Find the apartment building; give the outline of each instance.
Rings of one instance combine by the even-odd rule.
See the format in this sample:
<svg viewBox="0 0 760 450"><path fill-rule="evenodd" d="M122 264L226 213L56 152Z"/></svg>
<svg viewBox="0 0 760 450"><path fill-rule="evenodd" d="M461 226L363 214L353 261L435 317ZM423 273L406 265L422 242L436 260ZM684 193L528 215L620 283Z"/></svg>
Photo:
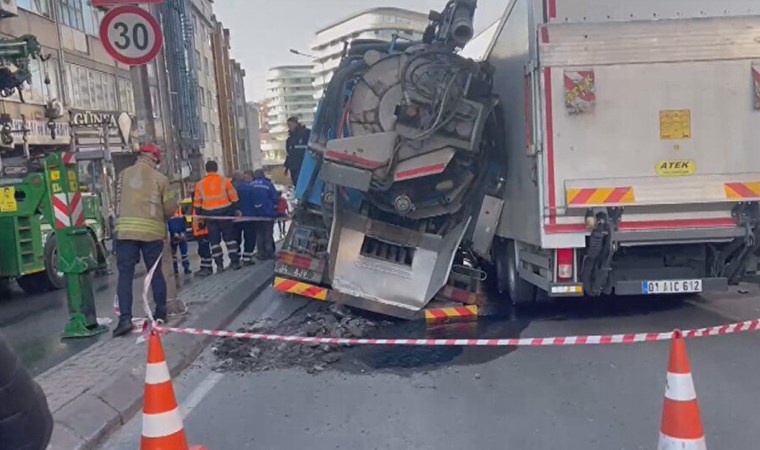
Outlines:
<svg viewBox="0 0 760 450"><path fill-rule="evenodd" d="M193 53L198 83L197 88L197 105L204 138L201 150L206 160L214 160L218 162L221 170L228 174L232 166L225 167L224 149L220 129L221 123L219 107L217 96L217 65L212 44L212 37L216 33L217 23L213 13L213 2L209 0L192 0Z"/></svg>
<svg viewBox="0 0 760 450"><path fill-rule="evenodd" d="M269 130L267 142L262 142L263 162L264 166L275 166L283 164L286 156L286 140L288 135L287 118L296 117L306 126L310 128L313 122L314 114L317 104L314 94L314 88L315 78L313 74L311 65L290 65L275 67L269 69L266 82L266 101L268 109L268 121Z"/></svg>

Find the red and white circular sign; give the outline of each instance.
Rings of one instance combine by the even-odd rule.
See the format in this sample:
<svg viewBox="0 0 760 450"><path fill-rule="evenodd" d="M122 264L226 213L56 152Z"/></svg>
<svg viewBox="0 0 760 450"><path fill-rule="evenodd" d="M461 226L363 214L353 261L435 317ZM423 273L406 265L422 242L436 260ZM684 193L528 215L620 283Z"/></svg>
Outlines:
<svg viewBox="0 0 760 450"><path fill-rule="evenodd" d="M113 9L107 13L101 24L100 31L100 38L106 50L115 60L131 66L137 66L149 63L156 57L163 44L163 38L160 26L156 19L148 12L136 6L122 6Z"/></svg>

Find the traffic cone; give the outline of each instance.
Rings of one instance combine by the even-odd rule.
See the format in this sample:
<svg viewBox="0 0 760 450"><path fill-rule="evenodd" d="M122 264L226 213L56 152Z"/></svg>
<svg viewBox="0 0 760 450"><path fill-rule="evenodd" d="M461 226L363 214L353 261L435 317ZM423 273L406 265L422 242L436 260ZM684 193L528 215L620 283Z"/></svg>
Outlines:
<svg viewBox="0 0 760 450"><path fill-rule="evenodd" d="M706 450L706 445L703 427L684 340L681 332L677 329L673 334L669 362L658 450Z"/></svg>
<svg viewBox="0 0 760 450"><path fill-rule="evenodd" d="M146 371L141 443L140 450L207 450L202 446L188 447L182 419L175 396L170 375L159 336L156 332L151 332L148 342L148 350Z"/></svg>

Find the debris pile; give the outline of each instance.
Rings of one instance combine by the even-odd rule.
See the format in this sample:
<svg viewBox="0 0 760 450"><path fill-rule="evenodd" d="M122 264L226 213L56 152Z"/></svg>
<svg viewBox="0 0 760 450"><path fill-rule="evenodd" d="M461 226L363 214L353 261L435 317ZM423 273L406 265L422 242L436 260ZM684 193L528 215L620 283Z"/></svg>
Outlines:
<svg viewBox="0 0 760 450"><path fill-rule="evenodd" d="M299 367L313 374L324 371L327 367L340 361L347 346L342 346L319 344L306 344L240 339L221 339L213 349L219 363L214 370L225 372L255 372L286 368ZM394 324L386 320L376 320L360 314L340 305L333 304L319 311L297 316L274 327L259 323L237 330L241 332L248 332L309 337L340 338L365 338L372 330Z"/></svg>

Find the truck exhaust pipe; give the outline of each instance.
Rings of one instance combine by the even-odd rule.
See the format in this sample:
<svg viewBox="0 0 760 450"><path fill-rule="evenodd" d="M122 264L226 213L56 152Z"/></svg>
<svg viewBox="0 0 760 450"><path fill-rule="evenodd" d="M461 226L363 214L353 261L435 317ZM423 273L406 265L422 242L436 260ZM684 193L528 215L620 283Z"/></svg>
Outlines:
<svg viewBox="0 0 760 450"><path fill-rule="evenodd" d="M458 2L457 3L450 29L450 39L460 47L464 47L474 36L473 18L475 9L475 2L467 0Z"/></svg>

